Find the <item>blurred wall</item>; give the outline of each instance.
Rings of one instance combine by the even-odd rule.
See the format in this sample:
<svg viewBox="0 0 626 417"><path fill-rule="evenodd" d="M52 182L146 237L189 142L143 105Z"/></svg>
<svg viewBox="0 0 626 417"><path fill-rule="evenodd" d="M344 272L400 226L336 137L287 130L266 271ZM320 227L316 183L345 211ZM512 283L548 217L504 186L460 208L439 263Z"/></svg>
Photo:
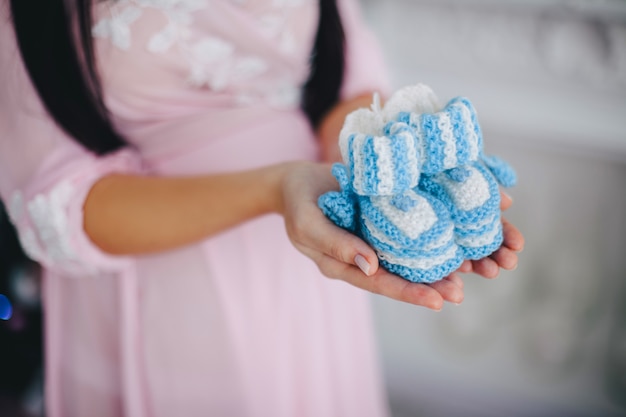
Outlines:
<svg viewBox="0 0 626 417"><path fill-rule="evenodd" d="M516 272L502 272L499 279L491 282L474 276L466 276L466 298L461 306L447 305L440 314L377 297L374 301L381 350L394 416L626 416L626 2L622 0L505 0L362 0L366 15L384 47L396 87L417 82L429 84L443 101L457 95L468 95L476 105L485 135L486 150L508 159L518 171L519 185L510 192L516 202L507 216L524 231L527 243Z"/></svg>

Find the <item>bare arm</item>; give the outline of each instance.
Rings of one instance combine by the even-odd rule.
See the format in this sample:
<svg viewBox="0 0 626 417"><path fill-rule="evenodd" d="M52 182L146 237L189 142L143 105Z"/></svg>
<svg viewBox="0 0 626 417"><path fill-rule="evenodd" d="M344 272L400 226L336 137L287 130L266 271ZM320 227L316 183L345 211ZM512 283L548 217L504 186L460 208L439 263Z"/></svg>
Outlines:
<svg viewBox="0 0 626 417"><path fill-rule="evenodd" d="M272 212L283 213L283 189L284 177L294 168L293 164L283 164L255 170L224 175L202 176L187 178L169 178L114 175L103 178L91 190L85 204L85 230L92 241L103 250L111 254L130 255L156 252L171 249L195 242L255 217ZM346 115L357 108L370 106L372 94L365 94L352 100L340 103L329 112L321 123L318 131L324 161L334 161L339 159L337 138Z"/></svg>
<svg viewBox="0 0 626 417"><path fill-rule="evenodd" d="M84 206L84 227L91 240L105 252L121 255L141 254L166 250L185 245L202 239L254 217L268 213L281 211L282 199L280 184L289 166L285 164L232 174L177 178L148 177L121 175L108 176L97 182L90 192Z"/></svg>

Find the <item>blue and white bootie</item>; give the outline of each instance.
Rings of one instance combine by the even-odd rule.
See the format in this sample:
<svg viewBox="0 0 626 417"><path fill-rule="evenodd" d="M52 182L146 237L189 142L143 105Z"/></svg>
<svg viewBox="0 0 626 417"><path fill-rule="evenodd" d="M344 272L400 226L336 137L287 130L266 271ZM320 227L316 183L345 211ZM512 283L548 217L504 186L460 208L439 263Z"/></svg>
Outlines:
<svg viewBox="0 0 626 417"><path fill-rule="evenodd" d="M320 197L318 204L328 218L338 225L359 235L375 249L384 268L412 282L432 283L445 277L458 268L463 260L463 253L455 241L453 224L448 211L443 203L419 189L421 145L407 124L389 123L380 107L375 103L374 110L361 109L352 113L347 117L340 136L340 146L344 163L333 165L333 174L340 184L342 192L329 192Z"/></svg>
<svg viewBox="0 0 626 417"><path fill-rule="evenodd" d="M428 176L424 175L421 179L419 189L441 201L449 211L454 222L456 243L462 248L465 259L475 260L483 258L491 254L501 246L503 239L500 212L500 195L498 185L494 177L482 163L475 162L470 165L454 168L435 175Z"/></svg>
<svg viewBox="0 0 626 417"><path fill-rule="evenodd" d="M515 174L511 167L503 161L495 157L488 157L483 154L483 138L474 107L468 99L460 97L451 100L443 109L439 110L436 97L429 87L422 85L406 87L393 95L388 104L394 113L386 116L395 119L400 124L409 125L421 146L422 156L420 163L422 174L418 189L442 202L449 212L454 225L455 241L463 251L465 259L480 259L489 255L499 248L503 241L500 213L500 197L498 182L505 187L515 185Z"/></svg>

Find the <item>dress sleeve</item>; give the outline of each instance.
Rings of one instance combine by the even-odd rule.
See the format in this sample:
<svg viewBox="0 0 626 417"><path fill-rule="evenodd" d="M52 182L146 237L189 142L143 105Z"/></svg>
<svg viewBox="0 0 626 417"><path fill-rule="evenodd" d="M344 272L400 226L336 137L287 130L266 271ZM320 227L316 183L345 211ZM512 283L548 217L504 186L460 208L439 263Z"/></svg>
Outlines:
<svg viewBox="0 0 626 417"><path fill-rule="evenodd" d="M94 183L109 173L141 173L141 162L137 153L129 147L105 156L98 156L88 151L63 132L46 113L27 75L16 45L14 34L5 9L0 11L0 197L4 203L10 218L17 230L20 241L27 255L40 263L47 269L71 276L87 276L116 271L128 264L130 258L106 254L91 242L83 229L83 205L87 195ZM6 5L0 2L0 10Z"/></svg>
<svg viewBox="0 0 626 417"><path fill-rule="evenodd" d="M340 94L343 100L349 99L365 93L378 92L383 96L388 96L391 91L390 80L381 47L377 39L364 21L358 0L336 0L342 21L346 40L346 65L344 75L344 80Z"/></svg>

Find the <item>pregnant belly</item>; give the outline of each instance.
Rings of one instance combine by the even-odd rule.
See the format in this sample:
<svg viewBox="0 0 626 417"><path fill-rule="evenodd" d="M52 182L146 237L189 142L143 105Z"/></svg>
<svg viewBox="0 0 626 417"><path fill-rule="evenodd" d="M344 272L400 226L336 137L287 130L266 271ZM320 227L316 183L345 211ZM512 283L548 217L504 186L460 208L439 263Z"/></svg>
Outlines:
<svg viewBox="0 0 626 417"><path fill-rule="evenodd" d="M211 112L207 115L198 115L181 122L167 123L144 130L144 137L135 141L143 156L148 169L152 172L164 175L195 175L230 172L251 169L277 163L296 160L315 160L318 155L316 139L307 119L299 110L289 111L278 111L266 109L253 113L244 108L240 114Z"/></svg>

